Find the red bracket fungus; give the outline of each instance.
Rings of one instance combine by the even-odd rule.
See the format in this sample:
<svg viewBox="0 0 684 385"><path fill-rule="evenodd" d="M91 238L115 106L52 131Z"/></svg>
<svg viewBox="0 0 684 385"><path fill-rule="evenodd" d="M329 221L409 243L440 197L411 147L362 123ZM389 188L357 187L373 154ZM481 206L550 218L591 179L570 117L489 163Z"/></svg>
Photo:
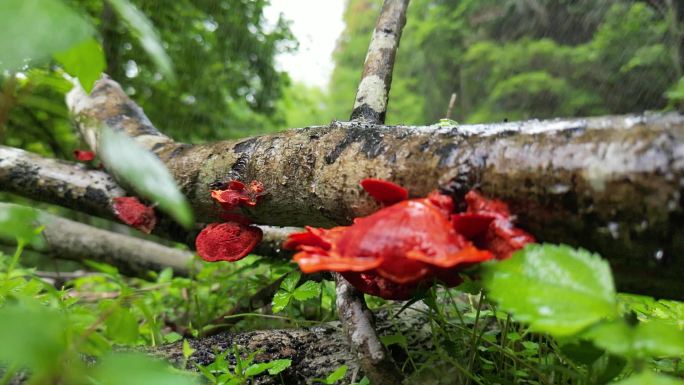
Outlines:
<svg viewBox="0 0 684 385"><path fill-rule="evenodd" d="M156 218L153 208L142 203L135 197L118 197L113 199L113 207L116 215L122 222L139 230L148 234L153 230L156 224Z"/></svg>
<svg viewBox="0 0 684 385"><path fill-rule="evenodd" d="M262 232L260 228L236 222L226 222L224 223L214 223L210 224L203 229L197 237L195 242L197 251L203 260L210 262L223 261L228 261L233 262L241 259L247 255L256 245L262 239Z"/></svg>
<svg viewBox="0 0 684 385"><path fill-rule="evenodd" d="M431 285L436 279L452 287L461 283L459 271L473 264L496 258L507 258L513 251L534 240L529 234L513 226L508 209L504 202L486 199L472 190L465 196L469 208L463 213L453 213L454 204L451 198L434 190L427 198L409 199L406 189L387 181L376 179L364 179L360 185L385 207L371 215L355 219L353 225L325 229L306 227L306 231L290 235L283 247L299 251L294 257L304 274L323 270L340 272L345 278L362 292L388 299L408 300L417 288Z"/></svg>
<svg viewBox="0 0 684 385"><path fill-rule="evenodd" d="M261 241L263 234L260 228L250 225L249 219L241 214L230 212L241 205L252 207L256 205L264 192L264 185L258 181L252 181L248 186L237 180L231 180L224 189L211 190L211 197L218 202L224 211L217 215L225 222L221 223L211 223L200 232L195 241L196 249L202 259L209 262L224 261L234 262L243 258Z"/></svg>
<svg viewBox="0 0 684 385"><path fill-rule="evenodd" d="M78 150L78 149L73 151L74 158L78 161L83 162L87 162L91 161L95 159L95 154L93 151L83 150Z"/></svg>

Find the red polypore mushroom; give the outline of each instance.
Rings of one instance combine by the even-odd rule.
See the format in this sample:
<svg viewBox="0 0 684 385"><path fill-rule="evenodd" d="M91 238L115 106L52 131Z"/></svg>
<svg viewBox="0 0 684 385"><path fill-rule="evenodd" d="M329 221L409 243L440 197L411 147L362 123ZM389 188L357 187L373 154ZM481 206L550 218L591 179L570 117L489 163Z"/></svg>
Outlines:
<svg viewBox="0 0 684 385"><path fill-rule="evenodd" d="M478 249L469 237L459 232L452 224L451 217L454 205L451 197L434 191L425 198L407 200L408 195L405 189L386 181L366 178L361 184L372 196L388 206L371 215L355 219L353 225L333 228L328 230L307 227L306 232L291 234L283 247L299 251L294 257L303 272L308 273L323 270L338 271L362 292L390 299L407 299L415 289L422 285L428 285L437 279L450 286L457 285L460 281L458 271L467 266L494 258L494 254L488 250ZM467 219L480 226L467 235L483 236L488 231L490 223L495 220L484 214ZM510 223L510 217L501 213L501 217ZM521 231L511 226L510 231Z"/></svg>
<svg viewBox="0 0 684 385"><path fill-rule="evenodd" d="M251 251L262 238L262 232L260 228L242 223L232 221L223 223L214 223L210 224L203 229L196 238L195 243L197 252L202 259L209 262L224 261L234 262L243 258Z"/></svg>
<svg viewBox="0 0 684 385"><path fill-rule="evenodd" d="M262 183L258 181L253 181L247 186L243 183L237 180L233 180L228 183L226 190L211 190L211 197L219 203L224 210L231 210L238 207L241 204L251 207L255 206L258 202L258 199L263 195L264 187Z"/></svg>
<svg viewBox="0 0 684 385"><path fill-rule="evenodd" d="M121 221L139 230L149 234L154 228L156 224L156 218L153 208L142 203L135 197L118 197L113 199L113 207L116 215Z"/></svg>
<svg viewBox="0 0 684 385"><path fill-rule="evenodd" d="M466 194L467 210L463 213L459 213L452 216L452 222L455 229L473 241L477 246L491 251L499 259L506 259L515 251L527 244L535 241L531 235L513 225L511 215L507 205L502 201L486 199L476 191L471 191Z"/></svg>
<svg viewBox="0 0 684 385"><path fill-rule="evenodd" d="M94 160L96 154L92 151L84 150L78 150L78 149L73 151L73 154L76 160L83 162L88 162Z"/></svg>

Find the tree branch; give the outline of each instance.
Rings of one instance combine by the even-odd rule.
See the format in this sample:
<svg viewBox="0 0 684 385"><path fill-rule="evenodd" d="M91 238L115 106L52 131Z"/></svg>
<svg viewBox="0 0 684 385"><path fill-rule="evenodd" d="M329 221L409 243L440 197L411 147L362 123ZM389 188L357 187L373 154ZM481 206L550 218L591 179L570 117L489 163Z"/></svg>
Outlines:
<svg viewBox="0 0 684 385"><path fill-rule="evenodd" d="M40 223L45 226L42 234L46 242L47 251L53 256L60 258L81 261L88 259L107 263L117 267L124 274L135 276L144 276L150 270L159 271L167 267L171 267L176 275L188 276L194 255L190 252L164 246L154 242L100 229L53 215L40 210ZM0 211L17 205L0 202Z"/></svg>
<svg viewBox="0 0 684 385"><path fill-rule="evenodd" d="M376 24L366 57L361 81L358 87L351 117L352 121L363 121L378 124L384 123L389 95L395 58L402 31L406 21L406 11L410 0L385 0L378 20Z"/></svg>
<svg viewBox="0 0 684 385"><path fill-rule="evenodd" d="M147 132L139 138L166 163L200 218L208 218L217 210L209 194L211 184L230 178L263 181L269 194L256 207L242 212L256 222L277 225L296 225L331 226L350 223L353 218L368 215L379 208L357 185L366 177L384 178L407 187L412 196L423 196L439 186L459 202L468 189L477 188L487 196L504 200L518 216L518 223L540 240L585 247L606 257L616 272L620 289L665 297L684 298L684 285L680 278L684 273L684 244L680 228L684 228L683 188L680 180L684 179L684 115L676 113L597 117L454 126L391 127L351 122L340 122L233 141L223 141L195 146L173 142L141 123L139 112L116 83L106 80L97 83L92 98L75 92L70 98L70 106L77 116L89 117L134 135ZM96 129L81 118L81 129L87 131Z"/></svg>

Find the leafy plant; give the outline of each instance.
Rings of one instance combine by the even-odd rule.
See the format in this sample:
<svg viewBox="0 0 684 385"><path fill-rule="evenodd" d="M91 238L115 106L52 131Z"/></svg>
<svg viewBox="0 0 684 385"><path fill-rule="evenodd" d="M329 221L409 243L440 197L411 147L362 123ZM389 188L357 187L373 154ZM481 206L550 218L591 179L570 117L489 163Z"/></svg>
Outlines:
<svg viewBox="0 0 684 385"><path fill-rule="evenodd" d="M304 301L319 296L321 291L321 287L320 283L312 281L305 281L302 285L297 286L302 274L296 271L287 275L281 284L279 289L273 297L272 308L274 313L278 313L287 307L293 299L299 301Z"/></svg>
<svg viewBox="0 0 684 385"><path fill-rule="evenodd" d="M241 356L237 345L234 345L232 351L235 362L233 366L225 358L232 352L228 350L224 352L216 355L216 360L211 364L206 366L196 365L205 378L209 380L211 384L220 385L240 385L248 383L249 379L267 372L269 375L274 376L278 374L291 366L292 362L290 359L279 359L262 363L254 363L253 361L260 352L258 351L250 353L244 358Z"/></svg>
<svg viewBox="0 0 684 385"><path fill-rule="evenodd" d="M642 360L665 356L680 359L684 356L684 334L677 326L667 322L656 320L641 322L630 311L619 319L616 305L617 301L612 275L606 262L601 260L599 256L580 249L545 244L541 245L529 245L516 253L507 261L487 265L484 274L484 283L490 298L496 301L502 310L512 312L517 320L530 323L532 329L546 332L557 337L563 337L566 343L575 340L585 340L613 356L623 358L633 363L639 373L635 376L621 382L626 384L639 383L680 383L684 382L644 371Z"/></svg>

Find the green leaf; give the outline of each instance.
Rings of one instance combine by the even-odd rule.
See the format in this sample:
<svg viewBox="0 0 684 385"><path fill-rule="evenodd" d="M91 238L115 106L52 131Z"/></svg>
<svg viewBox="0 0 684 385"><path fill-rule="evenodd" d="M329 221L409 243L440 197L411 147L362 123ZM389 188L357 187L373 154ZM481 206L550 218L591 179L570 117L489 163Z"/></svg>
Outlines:
<svg viewBox="0 0 684 385"><path fill-rule="evenodd" d="M402 347L406 347L407 345L407 340L405 336L401 334L390 334L392 335L388 335L382 336L380 338L381 342L386 346L391 346L389 345L397 344Z"/></svg>
<svg viewBox="0 0 684 385"><path fill-rule="evenodd" d="M123 308L118 308L105 320L106 330L106 336L116 343L125 344L134 344L138 338L138 322L135 316L131 313L129 309Z"/></svg>
<svg viewBox="0 0 684 385"><path fill-rule="evenodd" d="M269 374L271 375L275 375L281 372L290 367L292 363L292 359L279 359L277 360L271 361L271 366L268 370Z"/></svg>
<svg viewBox="0 0 684 385"><path fill-rule="evenodd" d="M614 317L617 315L614 284L608 264L597 255L581 249L576 250L567 246L543 245L529 245L514 254L512 258L502 262L488 264L484 270L484 283L490 298L498 302L500 309L514 314L517 321L529 322L533 330L545 332L558 336L571 335L602 319Z"/></svg>
<svg viewBox="0 0 684 385"><path fill-rule="evenodd" d="M245 376L250 377L260 374L266 371L271 375L275 375L281 372L291 366L291 359L280 359L269 362L253 364L246 369L244 373Z"/></svg>
<svg viewBox="0 0 684 385"><path fill-rule="evenodd" d="M183 356L185 359L189 359L195 351L196 350L191 347L190 346L188 340L183 340L182 350L183 354Z"/></svg>
<svg viewBox="0 0 684 385"><path fill-rule="evenodd" d="M108 0L116 12L131 31L142 47L154 62L158 70L170 80L174 82L175 76L171 60L164 49L160 39L150 20L128 0Z"/></svg>
<svg viewBox="0 0 684 385"><path fill-rule="evenodd" d="M0 35L0 71L4 69L12 71L19 70L28 59L37 62L48 60L53 53L67 50L72 46L89 38L94 32L93 28L78 14L58 0L1 0L0 5L0 14L2 18L2 31Z"/></svg>
<svg viewBox="0 0 684 385"><path fill-rule="evenodd" d="M109 170L126 183L131 185L137 194L145 198L158 203L160 209L166 212L187 228L193 224L193 216L189 205L185 197L180 191L175 181L162 161L153 154L139 146L135 141L123 133L116 132L105 126L102 126L98 145L99 155Z"/></svg>
<svg viewBox="0 0 684 385"><path fill-rule="evenodd" d="M283 290L279 290L273 297L272 305L272 309L273 313L278 313L284 309L289 304L292 294L288 292Z"/></svg>
<svg viewBox="0 0 684 385"><path fill-rule="evenodd" d="M59 357L67 347L64 332L67 326L64 318L58 314L32 302L27 303L7 304L0 309L0 362L6 363L10 362L29 367L33 370L52 367L55 357Z"/></svg>
<svg viewBox="0 0 684 385"><path fill-rule="evenodd" d="M39 216L38 212L32 208L20 205L0 204L0 238L4 237L20 239L24 242L29 242L37 235L36 228L36 222Z"/></svg>
<svg viewBox="0 0 684 385"><path fill-rule="evenodd" d="M140 354L126 353L128 354L112 354L103 358L100 364L95 371L93 377L99 385L119 385L123 384L132 385L156 385L160 384L169 385L190 385L198 383L191 376L185 373L175 370L168 365L160 361L154 360L144 355Z"/></svg>
<svg viewBox="0 0 684 385"><path fill-rule="evenodd" d="M343 365L339 367L329 375L326 379L326 384L330 385L335 383L344 378L348 369L347 365Z"/></svg>
<svg viewBox="0 0 684 385"><path fill-rule="evenodd" d="M73 46L69 50L54 54L55 59L61 64L67 73L78 78L81 84L87 93L90 93L95 82L100 78L101 74L106 68L106 64L103 50L100 44L94 39L89 39Z"/></svg>
<svg viewBox="0 0 684 385"><path fill-rule="evenodd" d="M292 296L299 301L304 301L319 296L320 292L320 283L312 281L306 281L292 292Z"/></svg>
<svg viewBox="0 0 684 385"><path fill-rule="evenodd" d="M647 371L630 377L624 380L614 383L614 385L684 385L684 381L673 377L657 374L651 371Z"/></svg>
<svg viewBox="0 0 684 385"><path fill-rule="evenodd" d="M662 356L675 357L684 357L684 332L680 331L676 326L661 320L655 320L640 323L632 327L622 320L599 323L580 335L581 337L592 341L598 346L614 354L625 356L640 357L658 357Z"/></svg>
<svg viewBox="0 0 684 385"><path fill-rule="evenodd" d="M289 292L292 292L295 288L300 279L301 275L302 274L298 271L293 271L287 275L279 287Z"/></svg>

